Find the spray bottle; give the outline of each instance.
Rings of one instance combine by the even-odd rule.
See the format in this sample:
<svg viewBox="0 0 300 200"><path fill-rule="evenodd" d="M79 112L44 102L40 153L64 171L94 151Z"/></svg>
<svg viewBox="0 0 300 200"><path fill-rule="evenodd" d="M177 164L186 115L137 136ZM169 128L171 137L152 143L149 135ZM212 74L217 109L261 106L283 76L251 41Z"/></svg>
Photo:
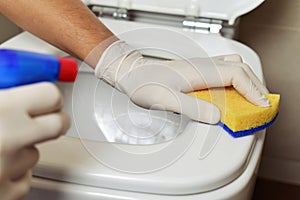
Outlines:
<svg viewBox="0 0 300 200"><path fill-rule="evenodd" d="M75 60L70 58L58 57L56 56L17 50L4 49L0 49L0 89L8 88L23 85L39 82L46 81L52 82L59 81L64 81L71 82L75 81L78 72L77 68L77 64Z"/></svg>

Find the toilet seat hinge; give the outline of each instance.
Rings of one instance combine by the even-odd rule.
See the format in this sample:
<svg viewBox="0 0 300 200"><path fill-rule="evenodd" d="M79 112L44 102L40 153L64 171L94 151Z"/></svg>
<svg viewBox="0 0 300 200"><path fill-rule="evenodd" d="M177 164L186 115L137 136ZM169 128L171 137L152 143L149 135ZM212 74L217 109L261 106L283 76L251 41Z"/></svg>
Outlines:
<svg viewBox="0 0 300 200"><path fill-rule="evenodd" d="M206 32L211 33L220 33L220 32L223 27L223 21L221 20L215 19L201 18L197 18L193 16L188 16L186 17L185 17L182 23L182 27L184 28L191 29L197 31L197 30Z"/></svg>
<svg viewBox="0 0 300 200"><path fill-rule="evenodd" d="M167 26L180 27L192 31L206 33L211 33L220 34L224 36L224 37L233 38L235 34L234 29L235 25L228 26L228 22L220 19L213 19L200 17L179 15L162 13L145 11L130 9L119 7L114 7L98 5L88 5L91 11L98 17L109 18L113 18L119 20L123 20L155 24Z"/></svg>

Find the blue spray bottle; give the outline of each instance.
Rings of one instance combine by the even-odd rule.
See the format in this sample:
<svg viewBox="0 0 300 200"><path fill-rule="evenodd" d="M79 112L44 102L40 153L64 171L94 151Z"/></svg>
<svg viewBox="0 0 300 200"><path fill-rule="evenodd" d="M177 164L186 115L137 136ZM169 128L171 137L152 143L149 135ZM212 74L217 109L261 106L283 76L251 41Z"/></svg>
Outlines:
<svg viewBox="0 0 300 200"><path fill-rule="evenodd" d="M66 81L71 82L75 81L78 72L77 69L77 64L75 60L70 58L66 58L43 54L36 53L25 51L5 49L0 49L0 89L13 87L21 85L29 84L44 81L48 81L52 82L59 81Z"/></svg>

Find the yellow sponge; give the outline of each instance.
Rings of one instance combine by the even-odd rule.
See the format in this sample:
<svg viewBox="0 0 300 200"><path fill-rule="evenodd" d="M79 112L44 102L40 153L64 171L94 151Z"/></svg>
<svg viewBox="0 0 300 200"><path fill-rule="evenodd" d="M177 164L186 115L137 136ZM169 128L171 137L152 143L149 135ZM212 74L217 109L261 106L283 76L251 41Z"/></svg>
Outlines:
<svg viewBox="0 0 300 200"><path fill-rule="evenodd" d="M266 94L265 96L269 99L271 106L269 107L262 107L256 106L247 101L244 97L239 94L233 87L228 87L224 88L218 88L206 90L202 90L190 93L190 95L194 96L212 103L220 109L221 113L221 119L219 123L224 129L234 137L239 137L252 134L257 131L262 130L270 126L275 120L277 116L280 98L280 94Z"/></svg>

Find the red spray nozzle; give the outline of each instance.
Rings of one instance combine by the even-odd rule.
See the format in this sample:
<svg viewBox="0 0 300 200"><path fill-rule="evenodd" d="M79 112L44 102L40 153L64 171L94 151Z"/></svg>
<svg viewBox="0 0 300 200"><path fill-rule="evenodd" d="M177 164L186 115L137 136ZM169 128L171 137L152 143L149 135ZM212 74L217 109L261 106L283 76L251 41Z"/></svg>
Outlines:
<svg viewBox="0 0 300 200"><path fill-rule="evenodd" d="M75 60L70 58L59 57L60 67L59 75L58 76L58 80L61 81L70 82L74 82L76 78L78 71L77 64Z"/></svg>

